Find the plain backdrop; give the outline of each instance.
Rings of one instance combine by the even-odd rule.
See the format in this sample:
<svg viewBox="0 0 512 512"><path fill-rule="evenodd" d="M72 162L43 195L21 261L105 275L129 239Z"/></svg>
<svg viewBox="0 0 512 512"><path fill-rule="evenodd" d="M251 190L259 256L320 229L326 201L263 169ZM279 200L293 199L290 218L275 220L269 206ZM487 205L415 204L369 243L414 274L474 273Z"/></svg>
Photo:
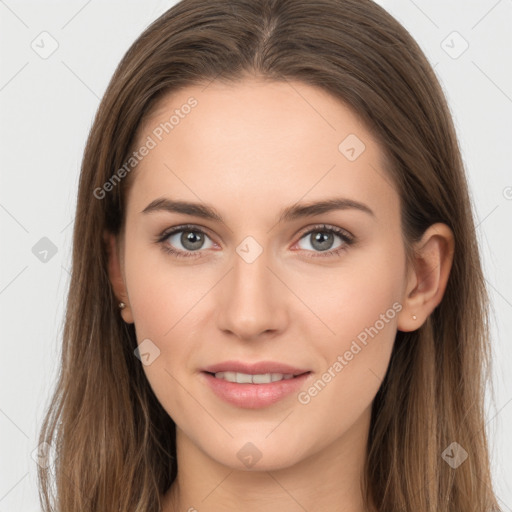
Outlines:
<svg viewBox="0 0 512 512"><path fill-rule="evenodd" d="M43 413L57 372L66 294L69 280L72 229L79 169L86 138L99 102L118 62L145 27L176 2L159 0L135 1L76 0L58 1L0 0L0 236L0 305L2 328L0 367L0 512L39 511L34 454ZM495 402L488 398L486 411L496 489L503 511L512 512L512 372L507 371L512 365L512 269L510 264L512 224L512 0L378 0L380 4L398 19L420 44L440 79L454 118L468 176L478 227L478 235L494 311L492 330L493 338Z"/></svg>

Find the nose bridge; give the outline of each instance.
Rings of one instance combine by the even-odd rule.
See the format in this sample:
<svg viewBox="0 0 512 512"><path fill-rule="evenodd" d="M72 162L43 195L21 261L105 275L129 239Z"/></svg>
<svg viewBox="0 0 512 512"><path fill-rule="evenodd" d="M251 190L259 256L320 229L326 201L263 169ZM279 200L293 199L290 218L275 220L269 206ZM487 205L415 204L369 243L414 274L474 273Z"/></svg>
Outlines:
<svg viewBox="0 0 512 512"><path fill-rule="evenodd" d="M252 338L263 332L280 328L280 323L284 317L283 302L280 298L280 292L276 288L278 281L269 269L271 265L270 253L252 237L246 237L236 249L233 261L233 269L228 275L223 289L225 294L222 301L221 310L218 316L220 329L231 331L241 337Z"/></svg>

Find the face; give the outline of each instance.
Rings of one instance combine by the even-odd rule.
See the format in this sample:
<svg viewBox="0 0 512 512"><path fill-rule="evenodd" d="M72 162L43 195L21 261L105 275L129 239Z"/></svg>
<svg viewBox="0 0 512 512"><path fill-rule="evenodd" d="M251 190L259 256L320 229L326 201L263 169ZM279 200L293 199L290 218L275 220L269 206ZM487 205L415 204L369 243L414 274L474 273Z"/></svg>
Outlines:
<svg viewBox="0 0 512 512"><path fill-rule="evenodd" d="M129 305L123 318L134 323L147 378L159 401L177 425L179 436L216 462L235 468L251 468L251 460L258 460L254 468L267 470L289 467L355 435L365 435L370 408L388 365L397 329L405 286L406 264L400 225L399 197L385 174L379 145L355 115L339 101L319 89L300 83L273 83L250 79L231 85L214 82L207 87L189 87L166 97L139 129L137 147L149 147L136 169L127 199L126 223L121 249L121 269Z"/></svg>

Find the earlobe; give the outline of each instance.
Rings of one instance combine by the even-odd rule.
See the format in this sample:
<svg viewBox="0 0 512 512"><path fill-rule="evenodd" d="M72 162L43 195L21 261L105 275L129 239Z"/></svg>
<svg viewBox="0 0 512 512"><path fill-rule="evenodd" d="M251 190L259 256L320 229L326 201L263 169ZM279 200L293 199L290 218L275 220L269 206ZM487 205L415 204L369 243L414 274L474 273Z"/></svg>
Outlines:
<svg viewBox="0 0 512 512"><path fill-rule="evenodd" d="M425 232L422 238L415 246L416 255L414 261L414 268L409 272L407 284L402 302L403 308L398 318L398 329L405 332L416 330L423 324L425 320L440 303L444 295L453 261L454 249L454 238L452 230L445 224L439 222L429 227Z"/></svg>
<svg viewBox="0 0 512 512"><path fill-rule="evenodd" d="M103 237L108 257L108 272L109 278L118 306L121 302L125 307L119 307L122 317L125 322L129 323L133 323L133 320L125 284L121 267L117 239L115 235L105 230Z"/></svg>

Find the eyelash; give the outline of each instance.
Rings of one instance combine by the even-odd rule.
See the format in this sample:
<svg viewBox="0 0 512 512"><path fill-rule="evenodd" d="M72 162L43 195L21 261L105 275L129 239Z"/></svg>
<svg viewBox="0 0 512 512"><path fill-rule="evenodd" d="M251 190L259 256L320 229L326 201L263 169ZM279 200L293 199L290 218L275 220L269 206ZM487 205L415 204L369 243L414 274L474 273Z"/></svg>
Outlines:
<svg viewBox="0 0 512 512"><path fill-rule="evenodd" d="M307 231L301 234L299 240L312 233L317 232L331 233L340 237L345 244L333 250L317 252L316 255L311 255L307 256L312 258L321 257L338 256L356 241L353 237L348 235L346 231L331 225L320 224L312 227ZM164 242L172 235L184 231L190 231L196 233L200 233L209 237L208 233L195 225L185 225L177 226L166 231L159 236L156 241L161 246L164 251L178 258L193 258L202 257L198 254L202 251L183 251L174 249Z"/></svg>

